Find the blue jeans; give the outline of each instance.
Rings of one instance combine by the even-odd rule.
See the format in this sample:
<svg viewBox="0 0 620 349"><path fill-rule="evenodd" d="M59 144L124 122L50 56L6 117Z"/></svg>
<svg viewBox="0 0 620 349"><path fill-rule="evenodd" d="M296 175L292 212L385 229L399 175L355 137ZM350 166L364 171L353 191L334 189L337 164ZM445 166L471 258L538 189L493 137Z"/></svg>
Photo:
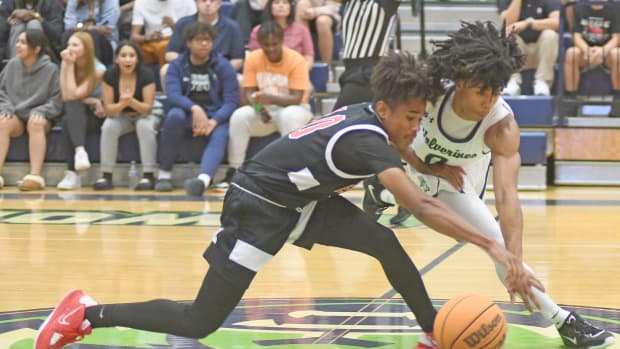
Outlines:
<svg viewBox="0 0 620 349"><path fill-rule="evenodd" d="M192 115L179 108L172 108L166 116L161 130L159 160L159 169L166 171L171 171L181 149L184 149L183 145L192 135ZM200 173L209 175L212 179L217 169L224 157L227 146L229 124L227 122L222 124L218 124L208 137L208 141L201 158L200 167Z"/></svg>

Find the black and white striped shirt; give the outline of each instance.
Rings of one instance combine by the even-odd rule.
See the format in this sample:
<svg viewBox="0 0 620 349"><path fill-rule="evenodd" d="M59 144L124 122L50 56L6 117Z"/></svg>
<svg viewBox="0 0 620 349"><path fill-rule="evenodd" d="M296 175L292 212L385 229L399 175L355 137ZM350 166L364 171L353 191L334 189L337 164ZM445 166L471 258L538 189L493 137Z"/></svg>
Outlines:
<svg viewBox="0 0 620 349"><path fill-rule="evenodd" d="M386 54L388 49L389 39L396 16L399 2L392 0L346 0L344 16L342 23L342 31L344 47L343 59L377 58Z"/></svg>

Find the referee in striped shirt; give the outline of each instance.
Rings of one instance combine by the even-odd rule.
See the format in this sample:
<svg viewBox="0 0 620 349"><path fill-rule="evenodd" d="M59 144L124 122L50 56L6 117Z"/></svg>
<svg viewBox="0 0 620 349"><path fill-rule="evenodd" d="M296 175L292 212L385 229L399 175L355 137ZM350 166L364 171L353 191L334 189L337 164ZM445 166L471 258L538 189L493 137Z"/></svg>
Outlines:
<svg viewBox="0 0 620 349"><path fill-rule="evenodd" d="M341 90L335 105L335 109L343 106L372 100L372 95L370 87L370 76L374 67L382 56L386 55L388 49L389 39L396 17L399 1L391 0L345 0L344 4L345 8L342 24L342 31L344 48L343 59L345 70L339 80Z"/></svg>

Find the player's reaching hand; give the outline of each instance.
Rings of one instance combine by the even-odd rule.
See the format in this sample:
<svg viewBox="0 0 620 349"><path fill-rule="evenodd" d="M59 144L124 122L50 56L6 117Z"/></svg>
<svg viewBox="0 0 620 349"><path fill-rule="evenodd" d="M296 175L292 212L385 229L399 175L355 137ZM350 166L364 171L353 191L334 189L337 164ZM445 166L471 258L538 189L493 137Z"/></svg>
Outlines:
<svg viewBox="0 0 620 349"><path fill-rule="evenodd" d="M545 290L543 285L533 274L526 270L523 263L520 259L498 244L496 244L487 250L492 258L499 263L505 266L506 272L504 280L507 289L510 295L511 302L514 303L517 295L521 297L526 308L531 312L540 307L535 298L532 292L532 288L534 287L544 292Z"/></svg>
<svg viewBox="0 0 620 349"><path fill-rule="evenodd" d="M435 164L427 166L431 169L431 174L446 179L456 190L461 191L463 188L464 182L464 178L466 174L465 170L459 166L453 166L445 164Z"/></svg>

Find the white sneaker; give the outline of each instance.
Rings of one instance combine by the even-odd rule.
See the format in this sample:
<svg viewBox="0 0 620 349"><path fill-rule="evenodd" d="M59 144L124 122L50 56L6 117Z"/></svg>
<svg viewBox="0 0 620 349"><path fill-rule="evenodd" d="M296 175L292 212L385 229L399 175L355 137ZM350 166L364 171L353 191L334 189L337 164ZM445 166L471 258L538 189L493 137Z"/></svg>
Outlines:
<svg viewBox="0 0 620 349"><path fill-rule="evenodd" d="M91 164L89 160L88 153L85 151L80 151L75 153L74 160L74 165L76 170L79 171L86 170L90 168Z"/></svg>
<svg viewBox="0 0 620 349"><path fill-rule="evenodd" d="M72 190L81 188L81 181L80 177L76 172L67 170L63 179L58 183L57 188L61 190Z"/></svg>
<svg viewBox="0 0 620 349"><path fill-rule="evenodd" d="M502 91L501 95L512 96L516 96L520 95L521 91L520 86L518 82L515 78L511 78L506 86Z"/></svg>
<svg viewBox="0 0 620 349"><path fill-rule="evenodd" d="M550 90L548 85L545 81L539 80L534 80L533 85L534 95L539 96L549 96L550 94Z"/></svg>

